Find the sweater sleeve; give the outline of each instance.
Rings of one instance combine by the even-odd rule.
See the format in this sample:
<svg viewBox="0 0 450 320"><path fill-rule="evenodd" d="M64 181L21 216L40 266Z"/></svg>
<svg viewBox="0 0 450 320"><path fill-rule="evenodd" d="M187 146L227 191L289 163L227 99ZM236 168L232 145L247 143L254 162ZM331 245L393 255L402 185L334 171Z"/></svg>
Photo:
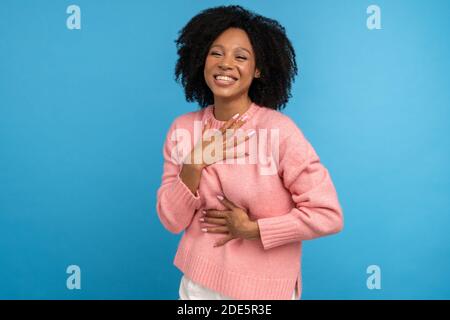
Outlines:
<svg viewBox="0 0 450 320"><path fill-rule="evenodd" d="M173 233L177 234L181 232L190 224L195 212L201 205L201 200L197 190L195 196L179 177L182 167L182 163L177 157L177 146L171 139L176 126L173 123L167 135L163 149L163 153L164 161L162 179L161 185L157 192L157 211L159 219L166 229Z"/></svg>
<svg viewBox="0 0 450 320"><path fill-rule="evenodd" d="M263 246L265 250L293 242L312 239L336 233L343 229L343 214L338 200L336 191L328 171L321 163L318 156L299 128L295 126L290 132L291 134L280 144L279 173L285 187L290 191L295 207L287 213L279 216L264 218L257 220Z"/></svg>

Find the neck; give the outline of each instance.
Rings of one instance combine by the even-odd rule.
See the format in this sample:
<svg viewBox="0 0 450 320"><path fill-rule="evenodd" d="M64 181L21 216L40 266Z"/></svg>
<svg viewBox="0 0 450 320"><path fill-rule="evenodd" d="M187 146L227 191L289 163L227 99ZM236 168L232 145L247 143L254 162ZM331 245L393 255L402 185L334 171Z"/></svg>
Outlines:
<svg viewBox="0 0 450 320"><path fill-rule="evenodd" d="M241 115L245 113L250 107L252 103L251 99L247 96L243 96L242 98L231 100L214 97L214 116L217 120L222 121L226 121L230 119L234 114L238 113Z"/></svg>

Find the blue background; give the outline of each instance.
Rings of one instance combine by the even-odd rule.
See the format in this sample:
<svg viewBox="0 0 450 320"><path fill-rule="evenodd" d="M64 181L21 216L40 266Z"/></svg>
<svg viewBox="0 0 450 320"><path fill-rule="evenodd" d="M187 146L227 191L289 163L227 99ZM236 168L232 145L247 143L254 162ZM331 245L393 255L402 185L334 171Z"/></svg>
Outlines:
<svg viewBox="0 0 450 320"><path fill-rule="evenodd" d="M303 299L450 299L449 172L449 85L450 81L449 1L231 1L22 1L2 0L0 9L0 299L177 299L181 273L171 264L181 235L173 235L163 228L156 214L156 194L162 174L162 144L169 126L176 116L198 109L196 105L185 102L182 88L172 80L177 51L174 42L179 29L200 10L216 5L236 3L279 21L285 26L297 52L300 73L293 87L293 97L284 112L291 116L311 142L331 174L344 210L345 226L341 234L304 242L303 267ZM381 6L382 30L368 30L366 8L372 4ZM71 3L81 7L81 30L68 30L66 9ZM81 268L81 290L68 290L66 268L73 263ZM366 268L373 264L381 267L381 290L368 290Z"/></svg>

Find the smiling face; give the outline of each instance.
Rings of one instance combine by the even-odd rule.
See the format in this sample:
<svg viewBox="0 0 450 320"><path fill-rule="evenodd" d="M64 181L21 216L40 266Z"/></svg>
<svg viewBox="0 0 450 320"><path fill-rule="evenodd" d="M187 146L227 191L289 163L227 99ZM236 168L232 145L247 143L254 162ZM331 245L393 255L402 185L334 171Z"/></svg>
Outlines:
<svg viewBox="0 0 450 320"><path fill-rule="evenodd" d="M213 93L215 99L233 99L248 95L248 91L252 82L255 77L259 77L259 71L255 67L255 58L252 46L246 32L241 29L235 28L229 28L222 33L212 44L207 54L204 71L204 75L206 83Z"/></svg>

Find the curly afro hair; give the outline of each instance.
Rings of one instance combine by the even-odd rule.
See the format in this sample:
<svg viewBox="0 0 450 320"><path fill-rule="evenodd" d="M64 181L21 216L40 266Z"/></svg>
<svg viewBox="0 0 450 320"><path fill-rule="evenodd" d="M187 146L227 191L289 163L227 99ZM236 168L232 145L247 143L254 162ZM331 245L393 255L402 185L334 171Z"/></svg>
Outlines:
<svg viewBox="0 0 450 320"><path fill-rule="evenodd" d="M274 20L262 16L236 5L230 6L220 6L204 10L190 20L179 33L179 37L175 41L179 57L175 69L175 80L181 83L185 91L186 100L190 102L198 102L202 109L214 103L213 94L207 85L203 73L207 54L211 45L220 34L229 28L240 28L246 32L252 45L255 56L256 67L261 71L261 77L253 80L248 93L251 100L259 105L278 110L283 109L291 96L290 92L292 83L297 72L297 67L294 48L286 35L284 27Z"/></svg>

